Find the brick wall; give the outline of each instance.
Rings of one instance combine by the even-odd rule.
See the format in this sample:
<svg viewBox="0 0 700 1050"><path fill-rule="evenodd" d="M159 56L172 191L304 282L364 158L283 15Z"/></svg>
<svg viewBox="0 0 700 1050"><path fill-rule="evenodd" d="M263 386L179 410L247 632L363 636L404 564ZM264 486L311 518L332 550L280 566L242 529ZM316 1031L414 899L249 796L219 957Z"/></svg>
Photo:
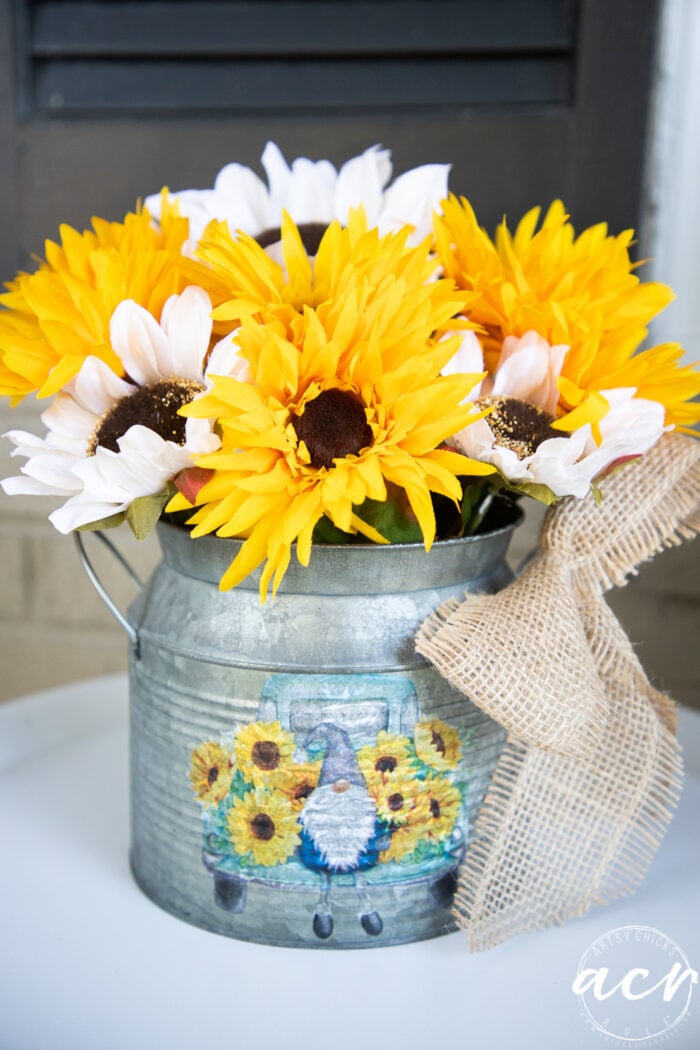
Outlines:
<svg viewBox="0 0 700 1050"><path fill-rule="evenodd" d="M81 568L72 537L60 535L46 519L53 504L43 497L6 496L0 489L0 563L2 567L2 599L0 603L0 700L43 688L96 675L127 669L127 639L99 598ZM110 593L120 607L125 609L134 593L134 585L95 539L88 536L85 541ZM158 557L158 545L154 537L138 544L127 529L118 529L112 534L142 579L147 576ZM40 434L39 407L29 401L11 411L5 404L0 409L0 434L10 429L25 429ZM0 439L0 478L18 473L23 460L10 458L11 444L7 439Z"/></svg>

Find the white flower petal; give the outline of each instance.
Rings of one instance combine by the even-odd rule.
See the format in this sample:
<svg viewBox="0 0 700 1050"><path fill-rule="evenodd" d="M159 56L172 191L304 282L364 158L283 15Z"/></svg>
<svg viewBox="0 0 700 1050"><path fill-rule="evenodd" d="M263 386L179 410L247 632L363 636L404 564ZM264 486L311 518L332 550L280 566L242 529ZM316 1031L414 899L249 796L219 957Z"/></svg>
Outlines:
<svg viewBox="0 0 700 1050"><path fill-rule="evenodd" d="M62 506L51 513L48 519L60 533L67 534L82 526L93 523L112 516L126 509L126 504L104 503L99 502L87 503L74 496Z"/></svg>
<svg viewBox="0 0 700 1050"><path fill-rule="evenodd" d="M333 194L337 176L336 170L330 162L326 161L313 162L305 158L298 158L292 164L292 175L287 187L286 199L283 203L283 208L288 211L298 225L306 223L329 223L333 217Z"/></svg>
<svg viewBox="0 0 700 1050"><path fill-rule="evenodd" d="M620 388L600 392L612 407L599 424L601 445L586 456L585 462L590 464L593 479L619 460L644 454L656 443L664 432L674 428L664 425L665 409L661 403L633 396L634 390Z"/></svg>
<svg viewBox="0 0 700 1050"><path fill-rule="evenodd" d="M36 494L67 495L78 490L80 486L73 474L74 458L58 450L53 450L44 444L43 448L34 452L28 460L20 469L25 478L31 478L39 487ZM14 487L17 479L5 479ZM23 491L30 492L23 482ZM10 492L6 487L5 491Z"/></svg>
<svg viewBox="0 0 700 1050"><path fill-rule="evenodd" d="M373 146L357 157L350 159L340 168L335 187L332 210L333 216L345 223L350 210L363 204L369 225L374 227L379 221L383 198L383 190L391 175L390 151Z"/></svg>
<svg viewBox="0 0 700 1050"><path fill-rule="evenodd" d="M216 343L209 357L206 369L205 378L209 389L213 384L209 377L222 376L231 376L242 382L251 382L253 377L249 362L242 354L235 340L238 328Z"/></svg>
<svg viewBox="0 0 700 1050"><path fill-rule="evenodd" d="M139 496L155 494L162 491L171 476L191 463L191 455L186 448L164 440L146 427L138 425L132 427L119 440L119 453L99 446L94 456L85 459L75 465L74 471L84 484L83 498L89 502L100 502L127 505Z"/></svg>
<svg viewBox="0 0 700 1050"><path fill-rule="evenodd" d="M269 190L270 206L273 215L281 217L281 209L286 206L288 185L291 175L291 170L287 164L281 151L275 143L268 141L262 153L261 162L267 176ZM271 224L273 228L281 224L272 220Z"/></svg>
<svg viewBox="0 0 700 1050"><path fill-rule="evenodd" d="M0 486L7 495L66 496L67 490L61 487L55 487L50 485L25 476L19 475L0 480Z"/></svg>
<svg viewBox="0 0 700 1050"><path fill-rule="evenodd" d="M210 420L188 418L186 424L186 446L191 456L207 455L216 451L221 447L221 439L212 431Z"/></svg>
<svg viewBox="0 0 700 1050"><path fill-rule="evenodd" d="M68 439L81 442L84 451L101 415L90 412L78 404L68 395L59 393L49 407L42 415L42 423L61 441Z"/></svg>
<svg viewBox="0 0 700 1050"><path fill-rule="evenodd" d="M272 216L268 191L263 181L249 168L237 163L229 163L216 176L214 197L209 203L209 218L215 217L227 220L232 233L241 230L254 237L264 230L277 225Z"/></svg>
<svg viewBox="0 0 700 1050"><path fill-rule="evenodd" d="M547 379L549 362L548 355L537 347L531 346L522 349L500 363L494 378L493 394L511 396L534 404L538 404L533 395Z"/></svg>
<svg viewBox="0 0 700 1050"><path fill-rule="evenodd" d="M203 190L186 190L175 193L169 193L169 198L178 204L181 215L189 219L190 238L196 242L200 240L205 229L211 219L216 214L217 206L217 194L211 189ZM156 220L160 221L162 213L161 196L160 193L146 196L145 207Z"/></svg>
<svg viewBox="0 0 700 1050"><path fill-rule="evenodd" d="M332 217L333 192L337 176L336 170L329 161L313 162L307 158L297 158L289 168L277 144L268 141L262 156L262 163L268 177L271 214L278 218L270 223L273 228L281 225L282 211L287 210L298 224L313 222L329 222Z"/></svg>
<svg viewBox="0 0 700 1050"><path fill-rule="evenodd" d="M183 247L184 254L192 254L208 223L213 219L227 222L233 235L239 230L253 236L281 226L283 209L289 212L296 223L330 223L334 218L346 225L350 208L364 206L370 225L377 225L384 234L407 224L415 228L409 243L416 244L432 232L432 214L446 197L449 165L428 164L403 174L386 190L392 170L390 151L374 146L345 162L339 172L327 159L314 162L302 156L289 165L276 143L268 142L262 154L262 164L267 177L268 186L249 168L237 163L227 164L218 174L213 189L181 191L170 195L190 222L190 238ZM160 195L150 195L146 200L148 208L157 219L161 214Z"/></svg>
<svg viewBox="0 0 700 1050"><path fill-rule="evenodd" d="M418 244L433 231L433 211L439 211L439 204L448 196L448 177L451 165L430 164L416 168L401 175L385 192L382 213L378 224L381 233L393 231L407 224L416 228L409 238L409 244Z"/></svg>
<svg viewBox="0 0 700 1050"><path fill-rule="evenodd" d="M11 430L1 436L10 440L16 446L11 453L12 457L19 455L27 457L32 455L37 451L43 450L46 446L45 440L29 432L18 430Z"/></svg>
<svg viewBox="0 0 700 1050"><path fill-rule="evenodd" d="M454 437L454 441L460 451L465 455L483 462L490 463L492 450L495 442L495 438L486 418L480 418L457 433Z"/></svg>
<svg viewBox="0 0 700 1050"><path fill-rule="evenodd" d="M457 334L461 335L461 344L459 348L447 364L441 369L441 374L446 376L460 374L478 374L484 371L483 353L479 339L473 331L448 332L444 338ZM482 382L478 382L463 401L472 402L480 396Z"/></svg>
<svg viewBox="0 0 700 1050"><path fill-rule="evenodd" d="M43 439L24 431L10 431L6 435L16 446L11 455L25 457L28 461L20 467L21 476L7 478L0 483L7 494L19 494L61 496L69 495L79 489L80 486L72 471L75 460L74 454L70 451L54 447L51 442L52 435L48 434L48 439Z"/></svg>
<svg viewBox="0 0 700 1050"><path fill-rule="evenodd" d="M557 383L569 347L565 345L552 346L536 332L531 330L521 337L509 336L504 339L497 368L493 380L493 394L515 397L532 403L542 408L552 416L555 416L559 397Z"/></svg>
<svg viewBox="0 0 700 1050"><path fill-rule="evenodd" d="M189 286L179 295L171 296L165 303L161 318L161 327L167 338L169 345L168 359L172 375L201 381L203 374L203 367L211 336L212 324L211 316L212 306L210 298L206 291L196 286Z"/></svg>
<svg viewBox="0 0 700 1050"><path fill-rule="evenodd" d="M132 300L124 300L117 306L110 320L110 335L112 346L122 361L128 375L140 386L147 386L162 378L166 378L173 372L168 368L169 358L169 349L167 337L157 322L149 312Z"/></svg>
<svg viewBox="0 0 700 1050"><path fill-rule="evenodd" d="M96 418L101 417L118 400L134 392L134 385L119 377L103 360L93 356L87 356L78 373L64 389L76 403Z"/></svg>
<svg viewBox="0 0 700 1050"><path fill-rule="evenodd" d="M559 497L570 495L583 498L589 491L595 468L587 462L587 457L581 459L590 431L590 425L586 424L568 438L553 438L542 442L533 455L522 461L527 468L533 482L546 485Z"/></svg>

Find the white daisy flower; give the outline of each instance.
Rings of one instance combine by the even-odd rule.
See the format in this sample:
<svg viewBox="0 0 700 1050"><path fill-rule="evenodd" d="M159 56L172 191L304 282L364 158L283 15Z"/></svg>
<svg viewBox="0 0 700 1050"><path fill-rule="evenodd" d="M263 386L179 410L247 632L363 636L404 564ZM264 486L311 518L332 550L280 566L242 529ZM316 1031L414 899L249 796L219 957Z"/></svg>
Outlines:
<svg viewBox="0 0 700 1050"><path fill-rule="evenodd" d="M518 398L538 406L551 416L555 416L558 400L557 382L569 347L565 345L550 346L536 331L528 331L523 337L509 336L504 339L499 356L498 367L494 376L488 376L470 392L468 400L474 400L480 396L503 395ZM478 337L473 331L463 332L461 347L443 370L443 374L452 374L484 371L483 355Z"/></svg>
<svg viewBox="0 0 700 1050"><path fill-rule="evenodd" d="M346 224L350 209L363 205L370 226L377 226L383 234L407 225L415 228L408 241L415 245L432 232L432 213L447 196L447 182L450 165L430 164L418 167L401 175L388 187L392 172L390 151L374 146L343 164L339 171L326 159L316 162L300 157L289 166L279 148L269 141L262 155L262 163L267 176L268 186L249 168L237 163L229 163L217 175L213 189L181 191L172 195L179 205L181 213L189 219L191 239L185 249L192 252L209 222L214 219L227 222L232 233L240 230L256 238L273 254L275 245L279 243L283 209L289 212L301 231L310 254L314 254L320 237L327 226L334 219ZM161 218L161 195L146 197L146 206L154 217Z"/></svg>
<svg viewBox="0 0 700 1050"><path fill-rule="evenodd" d="M664 426L665 409L661 403L636 397L634 387L599 391L610 408L599 424L600 444L594 439L589 422L567 436L551 429L557 400L556 383L568 346L551 347L537 333L531 332L519 339L508 337L508 353L502 352L497 370L474 388L468 397L479 408L492 407L492 414L474 422L454 436L453 443L464 455L493 465L505 479L515 485L534 484L547 486L556 497L573 496L583 498L589 491L593 481L617 463L644 453L654 445L664 431L673 428ZM461 348L444 369L446 374L483 371L483 356L478 339L472 331L464 334Z"/></svg>
<svg viewBox="0 0 700 1050"><path fill-rule="evenodd" d="M122 379L97 357L87 357L79 373L55 398L41 418L48 431L43 439L22 431L10 431L6 436L15 444L14 455L26 457L21 476L8 478L0 483L6 492L68 497L66 502L48 517L62 534L125 511L136 498L162 493L170 479L192 464L192 457L216 451L221 444L208 420L184 419L177 410L206 390L208 374L236 374L245 379L247 364L239 355L230 335L215 346L205 367L212 327L210 298L201 288L189 287L180 296L172 296L164 306L160 324L143 308L131 300L121 302L110 319L111 345L122 361L127 378Z"/></svg>

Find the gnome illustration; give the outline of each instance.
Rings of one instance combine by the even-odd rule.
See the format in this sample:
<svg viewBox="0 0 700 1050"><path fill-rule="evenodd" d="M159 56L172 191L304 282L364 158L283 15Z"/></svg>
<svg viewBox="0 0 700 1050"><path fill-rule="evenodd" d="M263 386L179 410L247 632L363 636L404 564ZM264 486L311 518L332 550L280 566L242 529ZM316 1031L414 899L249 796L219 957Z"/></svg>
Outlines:
<svg viewBox="0 0 700 1050"><path fill-rule="evenodd" d="M352 873L361 909L359 916L361 924L367 934L377 936L382 932L383 922L372 906L362 872L377 863L379 852L390 845L390 833L377 818L376 805L368 790L347 732L333 723L325 722L313 728L305 739L306 748L315 743L326 743L326 750L317 787L309 795L300 817L302 827L300 858L307 867L321 875L321 894L313 920L313 930L317 937L325 939L331 936L334 925L330 901L331 879L333 874Z"/></svg>

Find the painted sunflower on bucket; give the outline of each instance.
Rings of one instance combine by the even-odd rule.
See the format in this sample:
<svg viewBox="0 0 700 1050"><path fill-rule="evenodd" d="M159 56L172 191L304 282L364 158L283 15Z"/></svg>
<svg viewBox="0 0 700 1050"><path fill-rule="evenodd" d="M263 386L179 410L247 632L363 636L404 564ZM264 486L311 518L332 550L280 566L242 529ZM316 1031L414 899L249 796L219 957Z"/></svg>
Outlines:
<svg viewBox="0 0 700 1050"><path fill-rule="evenodd" d="M8 494L49 495L57 504L49 517L60 531L111 528L125 521L140 539L163 518L190 530L193 539L211 533L243 541L220 583L227 590L261 566L260 598L279 588L293 552L307 566L313 544L423 542L473 533L486 525L493 496L532 496L546 503L597 494L597 480L612 468L649 450L668 428L689 429L698 419L699 372L681 363L681 348L670 343L639 351L650 321L673 297L667 286L640 281L630 254L632 231L612 237L602 223L577 236L561 202L529 212L511 233L505 221L491 240L466 199L447 195L447 165L423 165L393 181L389 151L373 147L336 170L328 161L286 160L270 143L262 156L268 184L243 165L227 164L211 190L162 191L119 224L94 218L91 231L60 227L60 243L49 242L35 273L19 273L0 300L0 391L16 403L31 394L51 400L42 415L43 432L9 431L22 471L0 483Z"/></svg>

